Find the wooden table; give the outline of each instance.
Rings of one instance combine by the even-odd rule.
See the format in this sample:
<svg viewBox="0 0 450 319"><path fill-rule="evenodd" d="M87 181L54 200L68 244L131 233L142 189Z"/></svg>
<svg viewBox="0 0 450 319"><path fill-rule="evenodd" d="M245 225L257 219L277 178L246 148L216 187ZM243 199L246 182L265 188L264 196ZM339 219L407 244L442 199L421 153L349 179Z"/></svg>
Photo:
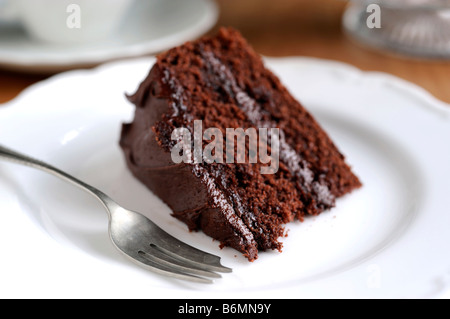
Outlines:
<svg viewBox="0 0 450 319"><path fill-rule="evenodd" d="M421 86L443 101L450 103L450 62L423 61L404 58L376 52L367 49L352 41L343 34L341 26L341 17L346 5L345 1L337 0L216 0L220 6L221 12L218 24L210 33L214 33L221 26L231 26L240 30L259 53L269 56L309 56L346 62L364 70L374 70L390 73L415 83ZM30 85L47 77L43 75L31 75L0 71L0 103L9 101L25 88Z"/></svg>

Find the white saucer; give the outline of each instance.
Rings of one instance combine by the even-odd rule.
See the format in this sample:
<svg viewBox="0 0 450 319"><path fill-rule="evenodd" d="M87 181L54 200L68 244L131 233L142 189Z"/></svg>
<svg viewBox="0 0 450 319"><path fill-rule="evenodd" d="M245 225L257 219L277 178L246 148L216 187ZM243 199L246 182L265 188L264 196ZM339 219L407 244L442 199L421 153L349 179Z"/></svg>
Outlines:
<svg viewBox="0 0 450 319"><path fill-rule="evenodd" d="M49 45L32 40L19 25L0 25L0 68L18 71L23 71L35 73L53 73L75 68L94 66L107 61L152 54L168 49L200 36L206 32L216 23L219 11L214 1L208 0L153 0L151 1L137 1L125 19L121 28L112 38L101 43L79 47Z"/></svg>

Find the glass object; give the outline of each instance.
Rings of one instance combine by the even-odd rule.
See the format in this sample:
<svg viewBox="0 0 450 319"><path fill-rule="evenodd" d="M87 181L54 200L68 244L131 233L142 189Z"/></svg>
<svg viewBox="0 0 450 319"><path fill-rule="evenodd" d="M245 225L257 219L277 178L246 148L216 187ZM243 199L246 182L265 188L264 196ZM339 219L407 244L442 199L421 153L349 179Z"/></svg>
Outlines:
<svg viewBox="0 0 450 319"><path fill-rule="evenodd" d="M450 0L352 0L344 14L343 23L345 31L352 37L360 42L375 48L386 50L406 55L425 58L450 59Z"/></svg>

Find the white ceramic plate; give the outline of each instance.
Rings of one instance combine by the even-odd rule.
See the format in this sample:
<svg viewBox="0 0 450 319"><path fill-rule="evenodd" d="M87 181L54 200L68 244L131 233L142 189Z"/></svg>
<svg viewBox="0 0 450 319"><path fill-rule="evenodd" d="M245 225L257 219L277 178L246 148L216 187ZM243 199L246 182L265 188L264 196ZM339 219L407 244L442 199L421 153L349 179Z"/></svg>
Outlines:
<svg viewBox="0 0 450 319"><path fill-rule="evenodd" d="M195 38L205 33L216 23L218 16L218 8L213 0L137 0L129 12L118 31L111 38L99 43L77 47L65 45L60 46L41 43L31 39L20 26L0 24L0 68L30 72L49 73L80 67L88 67L112 60L154 54Z"/></svg>
<svg viewBox="0 0 450 319"><path fill-rule="evenodd" d="M224 265L234 268L233 274L226 274L213 285L192 284L165 278L137 267L117 253L108 239L106 214L100 204L88 195L44 173L0 161L0 250L3 255L0 276L0 297L171 298L255 298L378 297L389 298L412 297L440 297L447 293L450 282L450 256L448 252L450 217L448 209L450 205L450 108L416 86L385 74L361 72L353 67L334 62L305 58L268 59L268 66L278 74L290 89L312 112L338 145L364 184L363 188L339 200L336 208L319 216L288 225L289 232L283 253L271 252L262 253L257 261L250 263L236 251L228 248L220 250L217 243L201 233L189 233L184 224L171 217L169 209L132 177L126 168L118 143L121 123L132 120L133 108L124 98L124 92L132 93L151 68L152 58L105 65L92 71L74 71L59 75L29 88L14 101L0 108L0 143L54 164L101 189L126 206L149 215L161 227L189 244L221 256Z"/></svg>

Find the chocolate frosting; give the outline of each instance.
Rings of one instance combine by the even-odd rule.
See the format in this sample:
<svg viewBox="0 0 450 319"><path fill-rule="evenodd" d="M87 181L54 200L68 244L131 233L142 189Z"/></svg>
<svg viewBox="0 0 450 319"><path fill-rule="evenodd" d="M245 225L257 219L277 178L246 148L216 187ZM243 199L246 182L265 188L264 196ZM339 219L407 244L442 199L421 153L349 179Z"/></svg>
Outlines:
<svg viewBox="0 0 450 319"><path fill-rule="evenodd" d="M230 220L230 216L225 216L222 209L214 206L209 195L211 191L201 177L193 173L193 165L184 163L178 164L173 163L170 152L164 149L157 140L153 127L164 115L172 111L171 99L172 91L169 84L164 81L164 73L160 66L156 64L145 81L140 86L135 94L128 97L129 101L136 105L135 119L131 124L123 124L120 145L124 152L127 164L133 174L137 178L168 205L173 211L173 216L187 224L191 231L201 230L208 235L220 241L222 246L230 246L244 253L251 261L257 257L257 248L250 231L239 221Z"/></svg>

